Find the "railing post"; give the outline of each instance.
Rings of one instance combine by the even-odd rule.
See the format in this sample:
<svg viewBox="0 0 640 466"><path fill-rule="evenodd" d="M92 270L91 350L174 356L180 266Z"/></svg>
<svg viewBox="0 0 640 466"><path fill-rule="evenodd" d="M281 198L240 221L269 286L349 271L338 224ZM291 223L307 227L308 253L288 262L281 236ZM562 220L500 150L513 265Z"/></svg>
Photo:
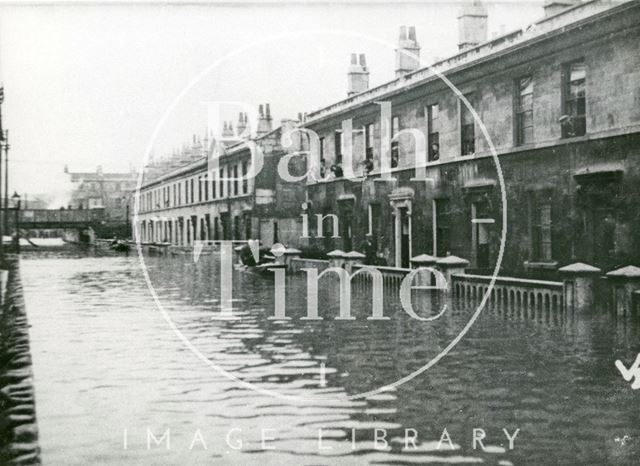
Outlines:
<svg viewBox="0 0 640 466"><path fill-rule="evenodd" d="M432 268L435 266L437 258L428 254L421 254L410 259L412 269L428 268ZM418 275L417 285L422 286L432 286L434 282L434 279L432 279L432 274L426 275L422 273Z"/></svg>
<svg viewBox="0 0 640 466"><path fill-rule="evenodd" d="M579 262L562 267L558 270L563 281L563 290L564 310L585 311L592 306L594 302L594 297L595 281L602 272L599 268L583 263Z"/></svg>
<svg viewBox="0 0 640 466"><path fill-rule="evenodd" d="M295 259L299 259L302 251L295 248L287 248L286 250L285 248L283 255L284 263L286 266L289 271L291 268L292 260Z"/></svg>
<svg viewBox="0 0 640 466"><path fill-rule="evenodd" d="M353 265L358 264L362 264L364 257L365 259L366 255L356 251L352 251L343 254L344 267L350 275L352 273Z"/></svg>
<svg viewBox="0 0 640 466"><path fill-rule="evenodd" d="M337 267L342 268L345 262L344 257L345 252L341 250L337 249L326 254L329 260L329 268Z"/></svg>
<svg viewBox="0 0 640 466"><path fill-rule="evenodd" d="M441 271L446 281L449 295L453 296L453 283L452 276L455 274L464 274L466 269L469 265L468 261L462 258L451 255L437 260L436 265L437 269Z"/></svg>
<svg viewBox="0 0 640 466"><path fill-rule="evenodd" d="M640 288L640 268L633 266L627 266L610 272L606 274L608 283L611 283L612 301L614 311L619 315L631 314L635 311L634 307L634 296Z"/></svg>

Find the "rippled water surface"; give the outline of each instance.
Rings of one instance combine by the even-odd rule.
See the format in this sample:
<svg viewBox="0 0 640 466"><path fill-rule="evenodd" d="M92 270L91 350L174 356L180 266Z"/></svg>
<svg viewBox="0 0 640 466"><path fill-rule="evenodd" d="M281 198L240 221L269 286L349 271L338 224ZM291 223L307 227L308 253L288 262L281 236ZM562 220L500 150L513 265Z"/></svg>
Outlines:
<svg viewBox="0 0 640 466"><path fill-rule="evenodd" d="M321 321L299 320L306 310L305 276L287 277L287 321L269 320L274 311L273 279L243 271L234 271L234 320L220 320L218 257L203 255L195 265L191 257L145 258L151 280L170 321L206 362L189 349L155 305L136 257L90 257L75 253L25 256L21 264L30 324L41 447L44 464L214 464L263 465L479 463L494 464L638 464L640 437L640 397L620 376L613 364L618 357L630 365L640 350L638 325L599 313L580 317L544 316L532 320L515 313L484 311L460 344L432 368L398 388L359 399L353 396L391 383L420 368L451 342L473 312L455 307L433 322L417 322L400 310L392 291L385 289L385 321L370 321L370 292L357 286L353 295L355 320L337 321L337 293L324 286L319 297ZM485 430L484 451L472 442L474 428ZM520 428L511 450L503 429L511 435ZM416 312L425 310L416 296Z"/></svg>

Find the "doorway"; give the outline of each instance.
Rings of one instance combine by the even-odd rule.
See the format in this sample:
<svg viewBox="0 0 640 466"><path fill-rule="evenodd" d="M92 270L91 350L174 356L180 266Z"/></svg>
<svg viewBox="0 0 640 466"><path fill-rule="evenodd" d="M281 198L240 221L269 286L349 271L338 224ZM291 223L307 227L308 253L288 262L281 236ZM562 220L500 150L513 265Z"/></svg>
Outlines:
<svg viewBox="0 0 640 466"><path fill-rule="evenodd" d="M345 212L341 218L340 227L340 235L343 240L343 249L346 253L353 250L352 229L352 217L351 212Z"/></svg>
<svg viewBox="0 0 640 466"><path fill-rule="evenodd" d="M229 240L230 238L231 231L230 230L230 216L228 212L224 212L220 214L220 219L222 231L222 239L225 240Z"/></svg>
<svg viewBox="0 0 640 466"><path fill-rule="evenodd" d="M408 213L408 209L405 207L399 209L400 223L400 267L409 268L410 262L410 217Z"/></svg>
<svg viewBox="0 0 640 466"><path fill-rule="evenodd" d="M490 227L493 221L489 217L488 206L488 202L483 200L472 204L472 225L473 229L472 236L476 268L481 269L489 269L490 265Z"/></svg>

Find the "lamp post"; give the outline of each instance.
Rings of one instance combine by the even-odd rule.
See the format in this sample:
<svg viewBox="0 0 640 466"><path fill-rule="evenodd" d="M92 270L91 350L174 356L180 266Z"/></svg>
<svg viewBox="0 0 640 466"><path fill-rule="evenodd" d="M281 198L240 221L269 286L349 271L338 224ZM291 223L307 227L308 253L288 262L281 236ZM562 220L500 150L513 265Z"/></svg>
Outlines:
<svg viewBox="0 0 640 466"><path fill-rule="evenodd" d="M8 130L5 130L4 143L5 161L4 184L4 213L5 211L4 220L4 230L8 233L8 214L9 216L8 207L8 167L8 154L10 146L8 139Z"/></svg>
<svg viewBox="0 0 640 466"><path fill-rule="evenodd" d="M0 205L2 202L2 161L1 159L2 149L5 143L8 143L8 140L5 140L5 132L2 127L2 116L1 111L2 105L4 101L4 89L3 85L0 89ZM3 227L4 227L3 217L4 213L1 204L0 207L0 262L4 263L4 253L3 236L5 232ZM6 136L8 137L8 132Z"/></svg>
<svg viewBox="0 0 640 466"><path fill-rule="evenodd" d="M20 209L21 201L20 195L15 191L11 199L14 205L15 225L15 251L18 255L20 252L20 236L19 213Z"/></svg>

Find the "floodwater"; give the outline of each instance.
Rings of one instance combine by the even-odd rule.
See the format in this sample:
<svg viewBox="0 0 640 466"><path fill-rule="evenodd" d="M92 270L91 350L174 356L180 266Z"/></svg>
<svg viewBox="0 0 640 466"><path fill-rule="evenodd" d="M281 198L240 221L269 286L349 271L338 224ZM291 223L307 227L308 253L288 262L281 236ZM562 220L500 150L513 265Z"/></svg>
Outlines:
<svg viewBox="0 0 640 466"><path fill-rule="evenodd" d="M621 378L613 362L619 358L629 367L640 349L638 324L595 310L588 316L542 315L532 319L513 313L484 310L465 337L434 366L399 387L358 399L356 395L389 385L425 365L451 342L468 321L474 309L448 308L439 319L425 323L411 318L397 306L397 291L385 289L385 322L365 319L371 312L370 291L358 285L352 295L354 320L338 320L337 294L330 281L320 290L319 307L324 320L300 320L306 310L305 275L286 277L287 321L274 320L273 278L234 270L234 319L220 319L218 255L202 255L196 264L191 256L145 257L150 280L168 319L160 312L150 293L137 256L99 256L71 251L26 255L21 263L33 355L37 413L43 463L54 465L123 464L175 465L194 464L278 465L359 464L638 464L640 445L640 394ZM416 301L416 312L422 315L426 307Z"/></svg>

